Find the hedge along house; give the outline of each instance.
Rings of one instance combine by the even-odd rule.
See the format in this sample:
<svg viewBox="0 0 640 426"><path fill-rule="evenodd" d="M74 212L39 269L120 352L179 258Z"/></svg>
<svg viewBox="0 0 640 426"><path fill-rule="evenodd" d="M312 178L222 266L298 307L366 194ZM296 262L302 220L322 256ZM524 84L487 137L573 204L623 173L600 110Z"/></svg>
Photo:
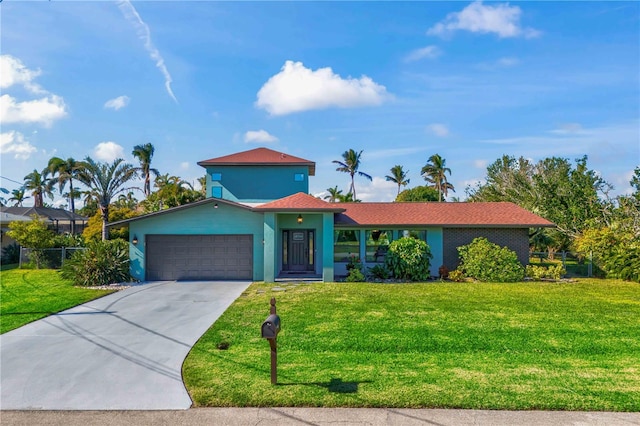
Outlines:
<svg viewBox="0 0 640 426"><path fill-rule="evenodd" d="M431 275L436 276L441 265L454 270L458 263L457 247L469 243L476 237L483 236L496 243L514 250L523 264L528 263L529 228L552 227L552 223L511 203L329 203L309 195L309 177L315 175L315 163L307 160L264 148L252 150L199 162L206 170L206 199L201 201L109 224L110 227L129 226L131 273L138 280L249 280L270 282L287 278L312 278L327 282L346 274L349 258L359 258L365 267L382 263L389 243L404 236L424 239L432 250Z"/></svg>

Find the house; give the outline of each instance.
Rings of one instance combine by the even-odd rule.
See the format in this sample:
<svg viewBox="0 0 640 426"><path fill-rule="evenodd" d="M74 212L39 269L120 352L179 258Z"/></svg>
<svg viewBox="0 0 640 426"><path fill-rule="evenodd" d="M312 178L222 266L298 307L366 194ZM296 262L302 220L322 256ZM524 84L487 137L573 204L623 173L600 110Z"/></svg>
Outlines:
<svg viewBox="0 0 640 426"><path fill-rule="evenodd" d="M8 223L15 221L28 221L32 220L32 215L36 215L42 218L51 230L59 234L70 233L72 228L72 222L74 222L74 234L81 234L88 223L88 218L82 216L62 209L43 207L8 207L2 206L0 209L0 220L2 240L2 247L11 244L15 241L5 233L9 230Z"/></svg>
<svg viewBox="0 0 640 426"><path fill-rule="evenodd" d="M457 247L471 242L475 237L483 236L498 244L515 250L521 262L529 263L529 228L552 227L552 223L511 203L382 203L329 203L308 194L310 177L315 175L315 162L265 148L251 150L198 162L206 171L207 198L197 202L109 224L110 227L129 226L131 273L138 280L238 279L272 282L279 278L302 277L333 281L335 277L346 275L346 265L350 257L357 256L368 267L383 262L386 248L391 241L406 236L424 239L432 250L431 274L436 277L441 264L453 270L458 264Z"/></svg>

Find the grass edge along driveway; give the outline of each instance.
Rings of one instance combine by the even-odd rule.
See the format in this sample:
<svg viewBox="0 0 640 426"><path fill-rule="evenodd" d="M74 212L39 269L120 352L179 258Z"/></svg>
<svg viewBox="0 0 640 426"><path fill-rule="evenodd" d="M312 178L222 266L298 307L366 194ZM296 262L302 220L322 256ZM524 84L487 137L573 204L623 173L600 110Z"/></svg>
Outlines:
<svg viewBox="0 0 640 426"><path fill-rule="evenodd" d="M183 364L183 377L195 406L291 406L444 408L540 410L640 411L640 285L621 281L592 279L569 283L525 283L507 284L475 283L381 284L353 283L285 285L287 292L272 292L273 284L254 283L198 341ZM269 343L260 338L259 326L269 313L269 298L276 297L283 328L278 339L278 386L270 385ZM217 349L221 343L228 343L228 350Z"/></svg>
<svg viewBox="0 0 640 426"><path fill-rule="evenodd" d="M48 269L33 270L29 269L11 269L0 272L0 334L10 331L31 322L114 292L112 290L99 290L74 287L71 281L61 278L59 271Z"/></svg>

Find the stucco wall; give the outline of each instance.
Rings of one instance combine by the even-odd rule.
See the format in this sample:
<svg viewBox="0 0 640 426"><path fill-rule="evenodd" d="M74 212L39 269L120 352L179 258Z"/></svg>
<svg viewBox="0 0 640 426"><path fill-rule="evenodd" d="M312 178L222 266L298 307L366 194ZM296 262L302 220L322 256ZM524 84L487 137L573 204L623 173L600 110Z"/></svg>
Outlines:
<svg viewBox="0 0 640 426"><path fill-rule="evenodd" d="M264 264L263 245L264 233L263 214L223 203L218 203L218 208L214 208L214 202L194 207L130 222L130 239L136 236L139 241L137 245L130 244L131 272L135 279L145 280L145 235L150 234L174 234L181 235L204 234L253 234L253 268L254 280L262 281L264 274Z"/></svg>
<svg viewBox="0 0 640 426"><path fill-rule="evenodd" d="M525 265L529 263L529 245L528 228L443 228L443 263L448 269L453 270L459 265L459 260L457 247L471 243L476 237L485 237L491 242L496 244L502 247L506 246L515 251L518 256L519 261Z"/></svg>

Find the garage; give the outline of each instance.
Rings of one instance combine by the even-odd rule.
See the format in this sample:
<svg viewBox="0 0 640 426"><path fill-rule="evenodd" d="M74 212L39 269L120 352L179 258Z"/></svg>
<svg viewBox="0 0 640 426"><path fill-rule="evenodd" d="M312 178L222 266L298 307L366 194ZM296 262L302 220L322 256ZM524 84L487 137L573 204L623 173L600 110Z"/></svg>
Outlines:
<svg viewBox="0 0 640 426"><path fill-rule="evenodd" d="M253 280L253 235L146 235L146 280Z"/></svg>

